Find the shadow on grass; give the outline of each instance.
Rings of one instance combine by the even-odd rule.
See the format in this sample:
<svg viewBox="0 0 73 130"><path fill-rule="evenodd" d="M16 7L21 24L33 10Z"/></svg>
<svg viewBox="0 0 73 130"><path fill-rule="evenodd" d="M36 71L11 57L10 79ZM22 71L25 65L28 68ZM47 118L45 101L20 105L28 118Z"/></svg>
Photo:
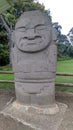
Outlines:
<svg viewBox="0 0 73 130"><path fill-rule="evenodd" d="M0 88L14 88L15 85L12 83L0 83Z"/></svg>
<svg viewBox="0 0 73 130"><path fill-rule="evenodd" d="M65 87L61 86L63 87L59 86L56 86L56 91L64 91L73 92L73 87L63 86Z"/></svg>

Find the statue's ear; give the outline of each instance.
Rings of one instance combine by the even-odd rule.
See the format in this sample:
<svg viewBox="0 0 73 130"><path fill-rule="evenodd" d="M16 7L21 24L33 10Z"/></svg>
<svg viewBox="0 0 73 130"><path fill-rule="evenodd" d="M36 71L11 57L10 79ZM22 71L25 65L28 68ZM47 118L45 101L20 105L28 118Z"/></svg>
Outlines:
<svg viewBox="0 0 73 130"><path fill-rule="evenodd" d="M57 34L55 28L52 27L52 41L55 41L56 43L57 39Z"/></svg>

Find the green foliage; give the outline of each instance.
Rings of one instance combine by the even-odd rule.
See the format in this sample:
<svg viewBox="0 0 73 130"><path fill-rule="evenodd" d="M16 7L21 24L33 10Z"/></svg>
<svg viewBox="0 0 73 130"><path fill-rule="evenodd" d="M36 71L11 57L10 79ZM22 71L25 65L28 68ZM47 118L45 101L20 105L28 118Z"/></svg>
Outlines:
<svg viewBox="0 0 73 130"><path fill-rule="evenodd" d="M63 61L72 59L72 58L66 55L67 56L64 56L58 57L58 61Z"/></svg>
<svg viewBox="0 0 73 130"><path fill-rule="evenodd" d="M7 10L10 6L7 1L8 0L0 0L0 14Z"/></svg>
<svg viewBox="0 0 73 130"><path fill-rule="evenodd" d="M67 51L68 51L68 55L71 57L73 57L73 46L70 45Z"/></svg>
<svg viewBox="0 0 73 130"><path fill-rule="evenodd" d="M59 61L57 63L57 72L64 72L69 73L73 73L73 59L69 60L67 60Z"/></svg>
<svg viewBox="0 0 73 130"><path fill-rule="evenodd" d="M73 73L73 59L70 60L66 60L66 59L62 61L58 61L57 64L57 72L68 73ZM56 76L56 82L59 83L73 83L73 77L71 76ZM63 91L68 91L73 92L73 87L67 87L69 86L65 87L61 86L63 87L58 86L57 85L56 90Z"/></svg>
<svg viewBox="0 0 73 130"><path fill-rule="evenodd" d="M23 12L28 11L35 10L39 10L44 11L45 9L44 5L42 5L38 2L34 2L34 0L17 0L13 1L9 0L11 4L12 3L14 3L10 5L12 5L11 8L10 8L5 12L3 14L5 17L5 19L8 25L11 27L11 26L14 27L16 22L18 18Z"/></svg>
<svg viewBox="0 0 73 130"><path fill-rule="evenodd" d="M5 19L8 25L10 26L14 26L16 22L16 17L10 12L6 12L8 13L4 13Z"/></svg>
<svg viewBox="0 0 73 130"><path fill-rule="evenodd" d="M9 63L9 56L8 45L6 45L0 44L0 66L3 66Z"/></svg>
<svg viewBox="0 0 73 130"><path fill-rule="evenodd" d="M1 44L5 45L8 41L7 38L7 34L4 28L1 28L0 31L0 44Z"/></svg>
<svg viewBox="0 0 73 130"><path fill-rule="evenodd" d="M12 71L12 67L11 69L10 65L5 65L7 66L0 66L0 71Z"/></svg>
<svg viewBox="0 0 73 130"><path fill-rule="evenodd" d="M68 44L58 43L58 47L57 45L58 49L58 60L68 60L72 58L73 58L73 46L70 45L72 44Z"/></svg>
<svg viewBox="0 0 73 130"><path fill-rule="evenodd" d="M0 79L3 80L14 80L14 74L0 74ZM14 84L12 83L0 83L0 88L14 88ZM9 65L5 66L0 66L0 71L12 71L12 70Z"/></svg>
<svg viewBox="0 0 73 130"><path fill-rule="evenodd" d="M3 27L1 28L0 29L0 66L1 66L5 65L9 63L9 49L8 45L7 41L8 43L7 36L5 29ZM1 27L1 26L0 25L0 27Z"/></svg>
<svg viewBox="0 0 73 130"><path fill-rule="evenodd" d="M36 2L33 0L0 0L0 13L2 13L5 17L6 22L11 28L11 26L14 27L17 19L23 12L28 11L35 10L40 9L38 10L44 11L45 9L44 5L42 5L38 2Z"/></svg>

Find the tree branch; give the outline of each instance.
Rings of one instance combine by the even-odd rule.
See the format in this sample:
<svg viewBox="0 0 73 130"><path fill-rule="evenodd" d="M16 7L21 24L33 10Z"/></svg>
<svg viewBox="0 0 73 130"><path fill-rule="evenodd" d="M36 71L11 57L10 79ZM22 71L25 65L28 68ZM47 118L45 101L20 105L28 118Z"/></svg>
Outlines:
<svg viewBox="0 0 73 130"><path fill-rule="evenodd" d="M11 30L7 24L5 20L3 15L1 14L0 13L0 18L2 22L2 23L6 30L8 34L11 34Z"/></svg>

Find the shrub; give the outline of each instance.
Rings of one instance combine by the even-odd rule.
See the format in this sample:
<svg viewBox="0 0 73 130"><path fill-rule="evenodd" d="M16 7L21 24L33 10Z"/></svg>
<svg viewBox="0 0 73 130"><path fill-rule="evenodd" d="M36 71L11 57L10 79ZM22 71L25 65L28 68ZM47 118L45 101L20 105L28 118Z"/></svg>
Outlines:
<svg viewBox="0 0 73 130"><path fill-rule="evenodd" d="M0 66L3 66L9 64L9 50L8 52L9 48L8 50L8 45L4 45L4 47L1 43L0 45Z"/></svg>

